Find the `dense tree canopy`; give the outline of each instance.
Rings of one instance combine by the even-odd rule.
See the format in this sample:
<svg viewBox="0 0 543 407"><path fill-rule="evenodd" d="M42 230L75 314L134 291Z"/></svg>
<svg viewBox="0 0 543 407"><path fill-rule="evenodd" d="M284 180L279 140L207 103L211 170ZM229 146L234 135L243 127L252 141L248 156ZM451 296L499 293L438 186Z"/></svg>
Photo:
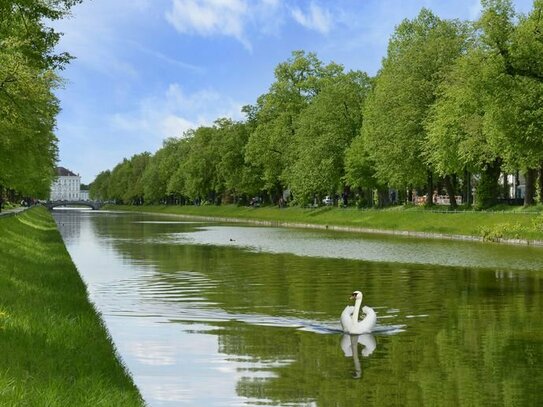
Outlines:
<svg viewBox="0 0 543 407"><path fill-rule="evenodd" d="M360 132L362 124L362 107L369 89L369 77L363 72L350 72L346 74L340 74L323 82L322 89L313 99L309 106L299 115L296 125L294 142L291 148L295 154L295 159L287 171L286 180L297 202L304 204L308 203L314 195L320 196L333 194L343 189L343 178L345 174L344 163L345 151Z"/></svg>
<svg viewBox="0 0 543 407"><path fill-rule="evenodd" d="M275 69L275 79L267 92L259 97L255 104L244 107L245 121L218 119L214 124L189 131L180 138L168 139L154 155L125 160L112 171L99 174L92 189L98 198L137 202L194 203L249 202L255 195L276 204L286 198L293 204L305 205L320 201L326 195L348 199L349 203L385 205L396 197L409 203L411 190L425 195L429 204L433 195L447 193L453 207L460 187L468 200L474 186L478 208L488 207L501 198L510 198L505 173L524 173L526 180L526 204L533 203L535 179L543 161L543 0L534 1L533 9L526 15L516 14L509 0L482 0L482 16L475 22L442 19L424 8L415 19L404 21L395 28L381 68L374 79L359 71L348 71L335 62L324 64L315 54L296 51ZM499 178L504 185L498 189Z"/></svg>
<svg viewBox="0 0 543 407"><path fill-rule="evenodd" d="M383 66L376 79L373 96L368 102L364 111L364 126L362 136L369 155L374 162L376 175L380 182L398 188L404 188L411 185L418 186L428 183L428 190L432 190L431 177L434 169L422 158L426 134L424 125L431 107L436 100L438 87L449 69L465 48L466 38L466 25L453 21L442 20L424 8L414 20L405 20L397 28L389 44L387 57L383 62Z"/></svg>
<svg viewBox="0 0 543 407"><path fill-rule="evenodd" d="M301 112L307 108L316 95L318 95L327 79L335 77L342 73L342 67L334 63L324 66L314 53L306 54L302 51L295 51L291 59L278 65L274 72L276 80L271 86L269 92L259 97L256 105L253 109L255 117L255 126L250 135L246 148L246 160L253 165L262 168L262 189L272 192L276 192L287 187L287 172L289 167L296 159L295 137L297 121Z"/></svg>
<svg viewBox="0 0 543 407"><path fill-rule="evenodd" d="M28 196L44 197L48 195L50 184L53 178L57 155L57 140L54 134L59 107L59 103L53 92L61 83L57 73L69 61L70 55L63 53L56 53L55 47L60 37L59 33L46 26L45 20L56 20L64 17L78 0L41 1L37 0L3 0L0 5L0 199L3 188L8 188Z"/></svg>

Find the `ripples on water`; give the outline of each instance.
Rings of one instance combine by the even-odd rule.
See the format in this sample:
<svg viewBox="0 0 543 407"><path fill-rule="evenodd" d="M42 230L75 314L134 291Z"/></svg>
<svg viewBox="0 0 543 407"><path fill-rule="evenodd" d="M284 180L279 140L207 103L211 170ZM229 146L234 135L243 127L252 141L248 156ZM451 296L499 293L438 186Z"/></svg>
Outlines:
<svg viewBox="0 0 543 407"><path fill-rule="evenodd" d="M321 320L306 318L284 317L250 313L238 313L228 312L220 308L220 304L211 302L200 295L204 292L208 292L218 288L213 282L204 276L194 272L179 272L169 276L168 281L153 281L152 275L139 277L131 280L123 280L113 283L97 285L94 292L98 302L106 305L103 309L108 315L117 316L158 317L171 322L198 322L209 323L235 321L260 326L292 328L315 333L328 334L336 334L342 331L337 319L331 320ZM393 325L383 323L379 321L397 317L400 311L396 309L386 309L382 307L374 307L377 313L383 312L388 314L378 318L379 322L374 332L378 334L393 334L402 332L405 325L401 324ZM112 303L107 300L112 291L123 298L123 304ZM415 317L406 314L405 318Z"/></svg>
<svg viewBox="0 0 543 407"><path fill-rule="evenodd" d="M542 382L541 334L542 284L538 271L542 270L542 250L458 242L365 236L343 233L210 224L136 215L85 213L56 215L64 240L122 356L149 406L208 405L212 406L295 405L413 405L431 404L502 405L503 394L519 405L531 405L531 394L537 394L535 383ZM375 335L353 339L340 335L339 316L354 288L363 290L365 303L375 308L379 320Z"/></svg>
<svg viewBox="0 0 543 407"><path fill-rule="evenodd" d="M232 246L257 252L278 253L289 253L305 256L352 259L357 260L419 264L431 264L447 266L498 268L510 268L518 270L540 270L543 261L542 248L532 248L459 241L450 241L397 237L388 237L336 232L325 232L265 227L223 226L203 226L187 232L164 234L155 238L154 242L174 244L203 244L215 246Z"/></svg>

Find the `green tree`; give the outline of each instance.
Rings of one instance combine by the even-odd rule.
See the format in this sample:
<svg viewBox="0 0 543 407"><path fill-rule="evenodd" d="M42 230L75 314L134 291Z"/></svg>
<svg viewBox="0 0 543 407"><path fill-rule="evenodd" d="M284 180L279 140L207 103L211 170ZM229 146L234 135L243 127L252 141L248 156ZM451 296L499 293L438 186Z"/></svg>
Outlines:
<svg viewBox="0 0 543 407"><path fill-rule="evenodd" d="M402 189L409 185L418 186L426 184L429 199L432 195L433 183L433 170L422 157L425 138L424 124L430 107L436 99L436 89L455 60L464 51L466 40L466 26L460 22L442 20L424 8L414 20L405 20L397 27L388 47L387 56L376 79L374 91L365 108L363 129L364 145L375 165L377 179L382 183Z"/></svg>
<svg viewBox="0 0 543 407"><path fill-rule="evenodd" d="M111 172L108 188L108 193L109 199L121 204L126 203L124 199L125 194L129 187L129 181L130 175L132 171L130 162L128 159L124 158L122 162L116 165Z"/></svg>
<svg viewBox="0 0 543 407"><path fill-rule="evenodd" d="M451 71L439 87L437 100L431 109L425 124L427 134L424 149L426 159L439 175L446 177L461 174L480 174L475 207L484 208L495 205L498 192L498 179L500 172L503 151L489 140L487 130L492 121L487 112L489 105L494 104L493 89L500 72L499 63L485 52L481 44L477 44L464 55L456 61ZM463 179L469 189L469 179Z"/></svg>
<svg viewBox="0 0 543 407"><path fill-rule="evenodd" d="M53 29L46 26L46 22L61 19L78 0L63 0L51 1L29 0L22 1L6 0L0 3L0 196L4 187L18 190L21 194L42 197L48 196L50 184L54 177L54 171L57 155L57 140L54 134L56 116L59 111L58 101L52 92L61 84L56 72L64 67L71 57L67 53L56 54L55 47L61 35Z"/></svg>
<svg viewBox="0 0 543 407"><path fill-rule="evenodd" d="M428 160L441 175L458 173L464 169L480 174L477 191L477 206L484 208L495 204L499 193L498 182L501 166L512 171L520 169L526 173L526 205L533 202L536 171L543 158L543 141L541 137L543 126L541 104L543 98L541 58L543 54L540 19L542 2L534 1L534 8L528 16L516 16L510 1L495 0L483 2L484 12L476 25L478 32L472 47L458 60L440 88L439 98L433 107L426 126L428 134L425 150Z"/></svg>
<svg viewBox="0 0 543 407"><path fill-rule="evenodd" d="M133 155L129 161L130 163L130 173L128 176L128 181L127 188L123 196L123 201L135 204L144 204L144 186L143 175L150 159L150 152L144 152L144 153Z"/></svg>
<svg viewBox="0 0 543 407"><path fill-rule="evenodd" d="M302 51L294 51L291 59L278 65L275 70L275 81L271 86L269 92L259 97L256 106L245 109L252 112L255 122L255 126L249 138L246 149L246 159L248 163L262 169L262 189L266 190L273 194L279 194L286 185L286 169L295 161L296 155L294 145L296 123L298 116L309 104L312 99L319 93L323 84L322 79L334 77L342 73L342 67L334 63L324 66L314 53L306 53Z"/></svg>
<svg viewBox="0 0 543 407"><path fill-rule="evenodd" d="M186 194L184 194L186 177L185 177L183 165L187 158L190 150L191 135L193 131L187 131L183 137L168 145L170 151L165 158L161 167L163 171L168 171L169 177L166 190L167 194L175 199L180 199L184 201Z"/></svg>
<svg viewBox="0 0 543 407"><path fill-rule="evenodd" d="M187 133L188 150L179 168L183 179L183 195L193 200L215 202L221 189L221 180L218 174L217 168L220 161L219 149L217 140L218 132L216 126L208 127L202 126L195 130Z"/></svg>
<svg viewBox="0 0 543 407"><path fill-rule="evenodd" d="M241 200L246 201L248 196L258 194L260 189L259 174L258 168L245 161L245 150L249 137L249 127L246 123L237 122L227 119L221 119L216 121L219 162L217 166L217 170L220 181L221 191L225 196L228 201L238 202Z"/></svg>
<svg viewBox="0 0 543 407"><path fill-rule="evenodd" d="M180 199L182 194L182 187L178 182L178 177L177 172L186 156L183 146L187 144L187 140L182 138L168 138L163 142L163 146L152 156L151 156L142 176L143 190L146 203L174 203Z"/></svg>
<svg viewBox="0 0 543 407"><path fill-rule="evenodd" d="M362 106L370 86L368 75L358 71L339 75L323 80L322 89L312 100L308 107L301 112L296 125L295 142L293 147L297 157L287 173L287 180L296 201L302 204L307 204L315 194L320 197L327 194L332 194L343 191L343 178L345 174L344 161L345 151L352 141L360 132L362 121Z"/></svg>
<svg viewBox="0 0 543 407"><path fill-rule="evenodd" d="M375 173L375 164L372 159L368 146L366 144L365 139L360 132L352 141L350 145L345 152L345 173L344 178L347 185L357 190L357 206L373 206L373 191L378 190L380 199L379 206L384 205L387 201L384 197L389 194L387 185L379 182ZM366 100L370 99L374 96L371 91Z"/></svg>
<svg viewBox="0 0 543 407"><path fill-rule="evenodd" d="M505 163L510 169L515 168L525 172L526 182L525 205L530 205L534 203L536 173L543 159L543 111L542 107L543 95L543 1L535 0L533 8L528 15L516 15L509 0L485 0L483 13L479 22L482 32L482 38L490 54L494 56L500 64L501 72L497 75L493 96L493 103L489 105L487 111L489 118L488 134L491 142L503 151Z"/></svg>
<svg viewBox="0 0 543 407"><path fill-rule="evenodd" d="M145 202L149 204L154 203L162 203L166 198L166 192L167 180L162 179L160 170L161 158L165 150L162 148L157 151L154 155L150 157L149 163L146 168L142 176L143 188Z"/></svg>
<svg viewBox="0 0 543 407"><path fill-rule="evenodd" d="M109 186L111 174L111 170L107 170L99 173L94 180L90 185L89 192L89 197L94 200L99 200L104 201L110 199L109 190Z"/></svg>

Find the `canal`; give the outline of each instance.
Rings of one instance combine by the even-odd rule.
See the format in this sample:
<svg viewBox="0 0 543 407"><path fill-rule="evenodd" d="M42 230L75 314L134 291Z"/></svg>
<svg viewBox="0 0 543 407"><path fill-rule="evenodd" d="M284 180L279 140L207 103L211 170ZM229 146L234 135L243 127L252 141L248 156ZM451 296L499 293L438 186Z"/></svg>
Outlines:
<svg viewBox="0 0 543 407"><path fill-rule="evenodd" d="M536 406L543 381L543 248L421 239L189 221L167 216L91 211L54 210L54 215L68 250L88 288L89 295L106 324L119 353L149 406L243 406L266 405L295 406L418 406L424 405L455 406ZM339 316L354 289L364 292L364 303L373 307L379 316L375 333L351 338L340 333Z"/></svg>

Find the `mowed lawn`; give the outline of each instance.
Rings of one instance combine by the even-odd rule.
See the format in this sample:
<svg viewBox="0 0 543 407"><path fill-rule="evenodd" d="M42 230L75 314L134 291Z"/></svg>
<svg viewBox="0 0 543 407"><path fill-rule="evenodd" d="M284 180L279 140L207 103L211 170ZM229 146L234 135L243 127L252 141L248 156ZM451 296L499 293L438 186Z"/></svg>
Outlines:
<svg viewBox="0 0 543 407"><path fill-rule="evenodd" d="M46 209L39 207L15 216L0 218L0 406L140 406L145 405L130 376L117 357L111 340L99 316L89 301L86 289L65 247L51 215Z"/></svg>

